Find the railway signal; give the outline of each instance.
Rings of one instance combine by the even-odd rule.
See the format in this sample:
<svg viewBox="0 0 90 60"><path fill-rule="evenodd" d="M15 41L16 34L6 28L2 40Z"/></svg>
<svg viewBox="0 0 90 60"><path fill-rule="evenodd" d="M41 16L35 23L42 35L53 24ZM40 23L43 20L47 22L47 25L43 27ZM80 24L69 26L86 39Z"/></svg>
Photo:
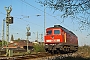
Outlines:
<svg viewBox="0 0 90 60"><path fill-rule="evenodd" d="M13 17L6 17L6 23L11 24L13 24Z"/></svg>
<svg viewBox="0 0 90 60"><path fill-rule="evenodd" d="M27 31L27 35L26 33L27 39L27 52L29 52L28 47L28 43L29 39L28 41L28 36L32 36L31 35L30 31L29 33L30 27L26 27Z"/></svg>
<svg viewBox="0 0 90 60"><path fill-rule="evenodd" d="M6 51L6 55L9 56L9 51L8 47L9 37L9 24L13 24L13 17L10 16L11 10L12 12L12 7L10 5L9 7L5 7L6 13L7 11L6 22L6 43L7 41L6 48L7 48Z"/></svg>

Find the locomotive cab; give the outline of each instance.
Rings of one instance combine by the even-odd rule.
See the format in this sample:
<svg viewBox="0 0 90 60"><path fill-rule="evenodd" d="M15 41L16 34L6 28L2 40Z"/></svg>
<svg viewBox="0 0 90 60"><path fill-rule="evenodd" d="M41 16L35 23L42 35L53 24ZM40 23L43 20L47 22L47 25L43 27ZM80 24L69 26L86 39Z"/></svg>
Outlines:
<svg viewBox="0 0 90 60"><path fill-rule="evenodd" d="M44 39L45 40L45 44L54 44L62 42L62 40L61 37L62 39L61 33L61 29L59 28L53 28L55 29L51 28L48 28L46 31L46 35Z"/></svg>

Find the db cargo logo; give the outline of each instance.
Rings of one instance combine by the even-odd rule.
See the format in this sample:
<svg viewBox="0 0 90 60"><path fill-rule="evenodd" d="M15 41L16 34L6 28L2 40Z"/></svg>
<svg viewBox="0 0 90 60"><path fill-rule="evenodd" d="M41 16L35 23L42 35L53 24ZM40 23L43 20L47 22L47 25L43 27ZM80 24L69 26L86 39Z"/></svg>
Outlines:
<svg viewBox="0 0 90 60"><path fill-rule="evenodd" d="M54 36L52 36L52 39L54 39Z"/></svg>

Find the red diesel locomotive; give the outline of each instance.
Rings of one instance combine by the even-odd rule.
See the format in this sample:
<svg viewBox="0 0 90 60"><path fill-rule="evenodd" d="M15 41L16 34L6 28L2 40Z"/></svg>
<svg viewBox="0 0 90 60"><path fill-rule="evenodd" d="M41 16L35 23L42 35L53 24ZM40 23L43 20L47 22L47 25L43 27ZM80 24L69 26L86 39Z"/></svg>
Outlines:
<svg viewBox="0 0 90 60"><path fill-rule="evenodd" d="M53 53L65 53L76 52L78 49L78 38L74 33L59 25L54 25L54 27L50 27L46 29L46 35L44 36L45 48L46 52Z"/></svg>

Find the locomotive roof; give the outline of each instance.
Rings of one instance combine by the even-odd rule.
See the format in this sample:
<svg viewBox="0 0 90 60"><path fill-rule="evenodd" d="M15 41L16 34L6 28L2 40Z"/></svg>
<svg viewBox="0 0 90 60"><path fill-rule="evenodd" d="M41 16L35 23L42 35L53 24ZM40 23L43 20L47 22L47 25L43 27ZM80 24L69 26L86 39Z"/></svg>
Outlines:
<svg viewBox="0 0 90 60"><path fill-rule="evenodd" d="M48 27L51 28L60 28L64 30L65 32L70 33L76 36L73 32L68 30L68 29L65 28L60 25L54 25L54 27Z"/></svg>

